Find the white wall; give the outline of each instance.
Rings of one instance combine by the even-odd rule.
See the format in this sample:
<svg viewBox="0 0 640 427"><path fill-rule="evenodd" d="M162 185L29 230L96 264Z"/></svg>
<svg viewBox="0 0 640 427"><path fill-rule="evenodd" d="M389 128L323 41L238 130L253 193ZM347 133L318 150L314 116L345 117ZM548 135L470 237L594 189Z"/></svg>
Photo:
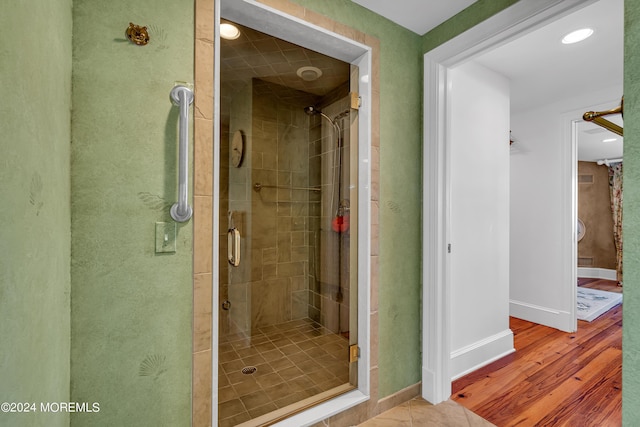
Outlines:
<svg viewBox="0 0 640 427"><path fill-rule="evenodd" d="M450 71L450 139L450 241L452 249L450 256L451 306L451 377L456 378L513 351L513 336L509 328L509 131L509 83L506 78L477 64L467 63Z"/></svg>
<svg viewBox="0 0 640 427"><path fill-rule="evenodd" d="M510 283L511 315L566 331L575 331L576 323L571 314L574 310L576 286L575 279L576 259L572 252L575 227L572 215L574 204L572 186L576 178L573 172L572 161L571 120L580 120L583 113L590 110L610 109L618 105L622 90L621 85L597 92L586 91L585 95L560 101L540 108L514 113L511 118L511 128L516 141L511 151L511 184Z"/></svg>

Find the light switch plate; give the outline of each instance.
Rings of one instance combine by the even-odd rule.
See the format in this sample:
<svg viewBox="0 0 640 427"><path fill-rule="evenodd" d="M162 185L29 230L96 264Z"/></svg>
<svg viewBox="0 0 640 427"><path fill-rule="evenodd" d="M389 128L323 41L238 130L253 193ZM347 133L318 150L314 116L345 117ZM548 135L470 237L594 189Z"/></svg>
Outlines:
<svg viewBox="0 0 640 427"><path fill-rule="evenodd" d="M160 222L156 222L155 227L155 253L176 253L176 223L172 222L170 223Z"/></svg>

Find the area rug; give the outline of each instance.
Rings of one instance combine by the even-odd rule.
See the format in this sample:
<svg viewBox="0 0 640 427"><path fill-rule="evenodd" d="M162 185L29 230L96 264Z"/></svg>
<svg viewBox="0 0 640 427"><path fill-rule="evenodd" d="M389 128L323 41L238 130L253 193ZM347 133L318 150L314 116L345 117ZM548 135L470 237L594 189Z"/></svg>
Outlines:
<svg viewBox="0 0 640 427"><path fill-rule="evenodd" d="M590 322L610 309L622 302L622 294L586 288L579 287L577 293L577 316L579 320L584 320Z"/></svg>

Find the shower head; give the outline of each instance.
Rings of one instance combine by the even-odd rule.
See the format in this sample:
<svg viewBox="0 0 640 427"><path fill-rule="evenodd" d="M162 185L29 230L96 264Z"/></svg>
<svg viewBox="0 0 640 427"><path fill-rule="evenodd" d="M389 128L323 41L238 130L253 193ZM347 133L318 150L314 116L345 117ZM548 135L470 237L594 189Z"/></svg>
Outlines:
<svg viewBox="0 0 640 427"><path fill-rule="evenodd" d="M304 112L308 115L310 116L321 113L321 111L312 106L308 106L304 108Z"/></svg>
<svg viewBox="0 0 640 427"><path fill-rule="evenodd" d="M308 106L304 108L304 112L309 116L318 115L318 114L323 117L331 123L334 128L337 126L335 122L328 116L320 110L316 108L313 106Z"/></svg>

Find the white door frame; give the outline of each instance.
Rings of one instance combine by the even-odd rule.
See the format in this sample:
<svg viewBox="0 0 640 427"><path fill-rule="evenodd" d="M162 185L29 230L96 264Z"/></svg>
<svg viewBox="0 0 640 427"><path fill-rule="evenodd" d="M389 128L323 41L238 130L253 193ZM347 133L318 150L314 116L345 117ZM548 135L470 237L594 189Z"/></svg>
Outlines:
<svg viewBox="0 0 640 427"><path fill-rule="evenodd" d="M423 284L422 397L434 404L450 399L451 391L450 360L451 356L450 316L451 312L449 263L447 249L450 233L450 204L448 130L450 120L447 102L448 82L448 69L460 64L476 56L491 50L592 3L597 0L522 0L502 11L424 55L424 97L423 212ZM563 236L568 246L575 246L575 238Z"/></svg>
<svg viewBox="0 0 640 427"><path fill-rule="evenodd" d="M213 423L218 419L218 366L219 274L217 269L219 257L218 239L219 233L220 161L219 157L220 147L220 20L221 16L255 29L357 66L360 72L359 93L361 105L358 111L358 282L358 346L363 350L358 360L358 383L356 389L320 404L275 424L280 427L298 427L312 425L328 417L368 400L370 396L370 349L371 217L370 204L371 196L371 98L372 48L366 45L285 13L254 0L215 0L214 21L214 76L213 160L213 222L212 329L212 387L211 406Z"/></svg>

